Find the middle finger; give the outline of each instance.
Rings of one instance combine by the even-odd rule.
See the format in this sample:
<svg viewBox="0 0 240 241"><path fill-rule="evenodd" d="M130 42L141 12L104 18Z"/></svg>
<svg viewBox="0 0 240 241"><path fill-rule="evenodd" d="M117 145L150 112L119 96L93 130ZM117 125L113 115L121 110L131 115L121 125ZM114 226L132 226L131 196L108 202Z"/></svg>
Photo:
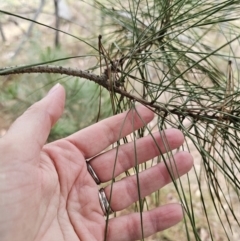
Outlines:
<svg viewBox="0 0 240 241"><path fill-rule="evenodd" d="M106 152L90 160L89 162L98 177L101 182L106 182L133 167L136 165L135 161L137 157L138 164L142 163L155 157L161 154L177 148L183 143L184 139L183 134L179 130L175 129L166 129L163 134L158 132L153 134L153 136L150 135L137 140L136 144L135 146L133 142L125 144L119 147ZM135 159L135 147L137 156ZM117 157L115 156L117 151ZM115 169L113 168L115 164Z"/></svg>

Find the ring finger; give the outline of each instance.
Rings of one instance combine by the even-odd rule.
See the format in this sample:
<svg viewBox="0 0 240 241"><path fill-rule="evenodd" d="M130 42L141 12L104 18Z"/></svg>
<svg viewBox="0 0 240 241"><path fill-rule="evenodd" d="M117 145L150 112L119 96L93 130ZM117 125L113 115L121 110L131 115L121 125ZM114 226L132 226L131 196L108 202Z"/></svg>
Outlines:
<svg viewBox="0 0 240 241"><path fill-rule="evenodd" d="M140 186L140 193L142 198L156 191L172 181L172 178L176 179L188 172L191 168L193 164L193 160L191 155L186 152L180 152L175 154L173 159L166 163L162 162L140 173L139 174L139 183L136 175L130 176L112 184L113 185L111 188L111 184L104 188L105 193L108 200L113 211L118 211L122 210L138 200L139 199L139 195L138 191ZM109 199L111 195L111 200Z"/></svg>

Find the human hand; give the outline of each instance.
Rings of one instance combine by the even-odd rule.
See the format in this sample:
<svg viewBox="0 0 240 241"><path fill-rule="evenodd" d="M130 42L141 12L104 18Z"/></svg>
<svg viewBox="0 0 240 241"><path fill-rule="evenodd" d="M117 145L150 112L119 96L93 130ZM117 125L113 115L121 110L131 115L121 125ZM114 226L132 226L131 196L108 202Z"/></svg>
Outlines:
<svg viewBox="0 0 240 241"><path fill-rule="evenodd" d="M87 170L86 159L91 159L90 164L101 182L106 182L112 179L113 169L116 153L115 149L100 153L106 148L120 138L129 134L133 131L133 122L134 129L138 129L153 118L153 112L142 106L137 107L137 111L129 111L104 120L80 131L68 137L45 145L48 136L51 128L60 117L63 111L65 100L65 91L61 85L57 85L46 97L33 105L21 116L15 122L0 140L0 241L51 241L55 240L60 241L103 241L106 223L99 201L99 187ZM182 220L182 208L180 204L168 204L143 213L143 227L144 235L148 236L171 226ZM141 223L139 214L134 213L110 219L108 225L106 240L124 241L141 239ZM124 209L134 202L138 200L138 192L136 176L129 176L113 184L113 190L110 206L116 212ZM142 198L171 182L171 178L163 162L139 174ZM135 165L134 143L122 144L118 151L115 173L115 177ZM155 142L151 136L147 136L136 141L136 150L138 163L144 162L160 154ZM192 156L185 152L179 152L174 157L174 165L177 169L172 173L176 178L188 172L192 166ZM183 135L179 130L169 129L164 132L170 149L175 149L183 143ZM160 133L155 133L154 137L162 152L166 152ZM108 200L110 196L111 185L107 185L104 190Z"/></svg>

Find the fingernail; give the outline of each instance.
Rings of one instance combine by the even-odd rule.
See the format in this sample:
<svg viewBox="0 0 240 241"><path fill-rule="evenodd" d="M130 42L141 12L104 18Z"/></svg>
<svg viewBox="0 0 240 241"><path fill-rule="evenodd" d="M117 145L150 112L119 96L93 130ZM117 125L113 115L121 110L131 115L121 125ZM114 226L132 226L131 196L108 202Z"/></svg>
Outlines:
<svg viewBox="0 0 240 241"><path fill-rule="evenodd" d="M47 95L51 94L56 91L56 88L57 90L60 85L58 82L57 84L52 87L49 91Z"/></svg>

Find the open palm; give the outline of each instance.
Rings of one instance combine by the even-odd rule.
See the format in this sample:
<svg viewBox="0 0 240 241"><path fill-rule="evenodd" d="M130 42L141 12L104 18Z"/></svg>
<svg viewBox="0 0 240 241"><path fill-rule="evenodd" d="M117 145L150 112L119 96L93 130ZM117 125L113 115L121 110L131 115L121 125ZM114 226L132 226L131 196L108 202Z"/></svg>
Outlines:
<svg viewBox="0 0 240 241"><path fill-rule="evenodd" d="M162 142L163 136L167 139L169 149L175 149L183 143L183 137L180 131L172 129L164 131L164 136L160 133L155 133L153 138L149 136L140 139L135 143L124 144L120 148L102 152L106 148L124 136L141 127L153 118L153 113L145 107L141 106L134 110L109 118L76 133L66 138L44 145L49 134L51 128L61 115L63 111L65 100L65 93L62 85L57 85L46 97L32 106L20 117L15 122L4 137L0 139L0 233L1 241L10 241L14 240L21 241L60 240L71 241L103 241L105 236L106 224L104 215L99 202L98 192L99 188L87 170L86 160L88 160L102 183L109 181L113 176L117 176L135 165L136 159L140 164L166 151L166 145ZM143 223L144 237L174 225L182 219L182 209L180 204L169 204L143 213ZM134 213L110 219L108 224L106 240L123 241L140 239L142 234L139 214ZM115 211L121 211L139 199L136 176L131 176L114 183L111 198L111 208ZM146 196L172 181L164 162L140 173L139 177L142 197ZM192 163L192 158L189 153L179 152L174 157L176 170L172 170L172 174L176 178L190 170ZM107 198L110 199L111 185L106 185L104 189ZM117 165L114 170L115 160Z"/></svg>

